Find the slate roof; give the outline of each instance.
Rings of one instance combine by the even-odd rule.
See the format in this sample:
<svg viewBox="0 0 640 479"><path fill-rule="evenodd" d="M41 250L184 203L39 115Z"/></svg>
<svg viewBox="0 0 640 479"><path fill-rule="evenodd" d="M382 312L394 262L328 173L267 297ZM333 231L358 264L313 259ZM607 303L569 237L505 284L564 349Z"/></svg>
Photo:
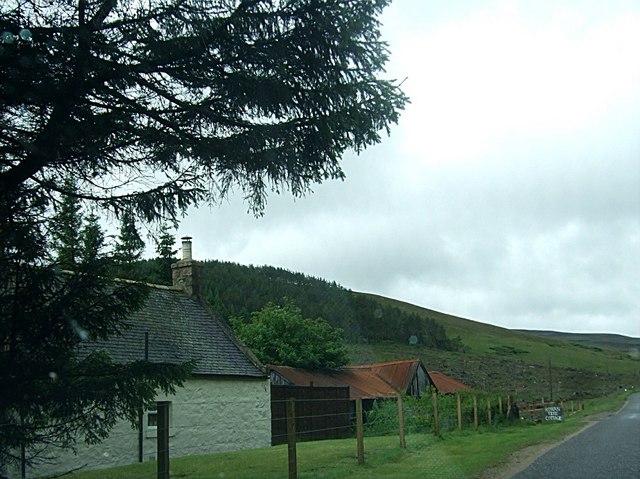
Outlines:
<svg viewBox="0 0 640 479"><path fill-rule="evenodd" d="M193 375L236 376L263 378L267 376L253 356L233 335L227 326L211 313L199 300L191 298L181 291L167 287L157 287L151 286L144 307L132 314L129 321L130 327L122 336L90 343L89 348L106 348L117 362L124 363L144 359L145 349L145 333L148 333L148 361L178 364L191 360L196 360Z"/></svg>

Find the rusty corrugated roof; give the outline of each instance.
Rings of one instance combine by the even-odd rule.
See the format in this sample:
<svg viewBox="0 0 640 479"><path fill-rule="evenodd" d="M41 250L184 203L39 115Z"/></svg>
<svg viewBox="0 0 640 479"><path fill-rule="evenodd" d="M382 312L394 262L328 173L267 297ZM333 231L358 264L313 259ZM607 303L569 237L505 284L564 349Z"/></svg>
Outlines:
<svg viewBox="0 0 640 479"><path fill-rule="evenodd" d="M441 373L436 371L428 371L428 374L437 391L440 393L445 394L453 393L461 391L468 391L472 390L472 388L457 380Z"/></svg>
<svg viewBox="0 0 640 479"><path fill-rule="evenodd" d="M325 370L308 370L283 366L278 366L268 365L269 370L275 371L292 384L300 386L335 387L341 387L348 386L350 389L350 399L358 398L367 399L386 397L392 397L396 395L397 391L374 373L365 369L356 369L348 368Z"/></svg>
<svg viewBox="0 0 640 479"><path fill-rule="evenodd" d="M322 370L308 370L283 366L268 365L269 369L275 371L292 384L302 386L325 386L339 387L350 386L350 399L360 398L367 399L395 397L399 392L406 392L418 368L422 363L418 360L404 360L391 362L357 366L348 366L340 369Z"/></svg>
<svg viewBox="0 0 640 479"><path fill-rule="evenodd" d="M350 399L358 398L367 399L395 397L399 392L405 393L409 387L419 367L424 367L419 359L354 366L349 366L338 369L324 370L309 370L284 366L267 366L270 370L275 371L292 384L300 386L337 387L350 387ZM426 371L432 384L439 393L445 394L468 390L472 390L472 388L453 378L436 371Z"/></svg>
<svg viewBox="0 0 640 479"><path fill-rule="evenodd" d="M418 369L421 365L421 361L417 359L412 360L404 360L366 365L358 366L353 366L350 368L369 370L381 378L387 383L393 386L395 390L405 393L410 385Z"/></svg>

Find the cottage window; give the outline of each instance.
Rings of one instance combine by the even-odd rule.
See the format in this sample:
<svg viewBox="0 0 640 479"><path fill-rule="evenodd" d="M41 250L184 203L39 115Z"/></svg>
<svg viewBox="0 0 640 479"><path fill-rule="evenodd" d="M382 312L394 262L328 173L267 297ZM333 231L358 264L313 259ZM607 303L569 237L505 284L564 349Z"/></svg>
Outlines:
<svg viewBox="0 0 640 479"><path fill-rule="evenodd" d="M149 410L147 414L147 424L148 428L156 428L157 430L157 410L155 409L153 410Z"/></svg>
<svg viewBox="0 0 640 479"><path fill-rule="evenodd" d="M157 406L152 406L152 409L147 410L146 417L146 437L157 437L158 415ZM169 408L169 420L170 436L173 436L174 434L172 430L172 411L173 413L172 403L169 402L168 406Z"/></svg>

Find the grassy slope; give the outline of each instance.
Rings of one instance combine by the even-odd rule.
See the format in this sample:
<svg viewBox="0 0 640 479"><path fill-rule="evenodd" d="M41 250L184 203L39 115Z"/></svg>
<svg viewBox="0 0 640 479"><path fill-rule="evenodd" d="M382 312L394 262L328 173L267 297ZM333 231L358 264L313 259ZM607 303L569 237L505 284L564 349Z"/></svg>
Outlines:
<svg viewBox="0 0 640 479"><path fill-rule="evenodd" d="M530 330L519 330L522 332L539 336L554 338L572 343L594 348L605 348L623 351L633 354L637 354L640 350L640 338L636 338L613 334L568 333L552 331Z"/></svg>
<svg viewBox="0 0 640 479"><path fill-rule="evenodd" d="M418 357L424 361L428 369L437 370L453 375L475 387L515 392L533 396L549 395L549 361L552 366L551 376L556 397L589 396L598 395L613 389L618 385L639 384L640 361L619 350L594 348L549 337L538 336L482 323L450 315L388 298L367 294L369 297L412 313L431 318L443 325L451 337L460 336L465 346L464 354L430 350L420 347L388 343L381 343L350 346L352 358L359 363Z"/></svg>

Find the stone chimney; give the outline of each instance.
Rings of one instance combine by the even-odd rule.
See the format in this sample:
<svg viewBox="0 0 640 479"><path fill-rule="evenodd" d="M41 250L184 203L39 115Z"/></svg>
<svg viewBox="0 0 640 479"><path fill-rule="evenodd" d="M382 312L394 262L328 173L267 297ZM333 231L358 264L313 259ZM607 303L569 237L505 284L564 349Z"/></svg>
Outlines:
<svg viewBox="0 0 640 479"><path fill-rule="evenodd" d="M181 238L182 242L182 259L171 265L173 286L181 289L192 298L200 295L200 283L199 264L192 259L192 237L186 236Z"/></svg>

